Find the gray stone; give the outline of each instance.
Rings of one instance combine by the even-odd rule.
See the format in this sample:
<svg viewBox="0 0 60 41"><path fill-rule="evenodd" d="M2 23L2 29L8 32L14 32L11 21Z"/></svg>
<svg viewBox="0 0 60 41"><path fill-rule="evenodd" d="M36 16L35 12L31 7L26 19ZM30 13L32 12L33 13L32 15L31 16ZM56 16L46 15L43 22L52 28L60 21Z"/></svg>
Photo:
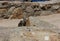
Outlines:
<svg viewBox="0 0 60 41"><path fill-rule="evenodd" d="M16 7L12 7L8 10L7 14L10 15L11 15L15 8Z"/></svg>
<svg viewBox="0 0 60 41"><path fill-rule="evenodd" d="M20 28L22 27L14 29L12 32L11 34L10 32L10 39L8 40L13 41L45 41L44 37L45 39L45 36L51 37L49 36L54 34L55 35L56 35L58 34L53 31L52 32L49 30L44 30L38 27L32 27L34 26L30 27L24 27ZM48 40L50 41L50 39Z"/></svg>
<svg viewBox="0 0 60 41"><path fill-rule="evenodd" d="M25 11L26 11L27 15L29 16L33 16L34 12L35 11L31 8L33 7L28 6Z"/></svg>
<svg viewBox="0 0 60 41"><path fill-rule="evenodd" d="M26 8L26 12L33 13L34 11L31 6L29 6Z"/></svg>
<svg viewBox="0 0 60 41"><path fill-rule="evenodd" d="M50 15L54 13L50 11L41 11L41 14L39 15L43 16Z"/></svg>
<svg viewBox="0 0 60 41"><path fill-rule="evenodd" d="M35 13L34 11L34 16L40 16L41 12L42 11L36 11Z"/></svg>
<svg viewBox="0 0 60 41"><path fill-rule="evenodd" d="M60 6L58 5L54 5L53 4L52 9L58 9Z"/></svg>

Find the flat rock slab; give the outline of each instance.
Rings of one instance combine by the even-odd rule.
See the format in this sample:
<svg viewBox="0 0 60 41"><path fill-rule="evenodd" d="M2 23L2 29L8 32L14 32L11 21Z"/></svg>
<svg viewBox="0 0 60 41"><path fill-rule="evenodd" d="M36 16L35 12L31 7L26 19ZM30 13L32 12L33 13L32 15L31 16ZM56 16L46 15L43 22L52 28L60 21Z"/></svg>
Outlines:
<svg viewBox="0 0 60 41"><path fill-rule="evenodd" d="M57 26L60 28L60 14L52 14L54 15L44 16L39 17L40 19L41 20L45 20L43 21L48 22Z"/></svg>
<svg viewBox="0 0 60 41"><path fill-rule="evenodd" d="M9 40L12 41L45 41L45 36L47 36L49 38L46 40L50 41L50 39L51 41L50 36L54 34L55 35L56 35L58 34L53 32L55 31L51 32L48 30L48 32L45 28L45 30L39 28L41 27L23 27L19 28L21 27L15 29L11 32L13 33L10 33L10 34L9 38L10 36ZM57 41L57 37L55 37L56 39ZM53 38L53 40L54 40L54 39Z"/></svg>
<svg viewBox="0 0 60 41"><path fill-rule="evenodd" d="M30 22L30 26L34 26L39 27L40 26L46 28L44 29L49 29L52 28L50 29L55 28L57 29L57 26L46 21L42 20L41 21L39 17L31 17L29 18Z"/></svg>
<svg viewBox="0 0 60 41"><path fill-rule="evenodd" d="M1 29L0 27L0 38L1 40L0 41L8 41L6 40L11 41L45 41L45 37L49 37L48 38L47 40L50 41L52 39L50 38L53 34L53 37L55 34L55 37L54 37L57 41L57 37L58 33L54 31L58 31L55 29L56 30L52 29L46 29L42 27L36 27L32 26L30 27L22 27L10 28L12 29L8 28L3 28ZM53 40L54 40L55 39L53 39Z"/></svg>

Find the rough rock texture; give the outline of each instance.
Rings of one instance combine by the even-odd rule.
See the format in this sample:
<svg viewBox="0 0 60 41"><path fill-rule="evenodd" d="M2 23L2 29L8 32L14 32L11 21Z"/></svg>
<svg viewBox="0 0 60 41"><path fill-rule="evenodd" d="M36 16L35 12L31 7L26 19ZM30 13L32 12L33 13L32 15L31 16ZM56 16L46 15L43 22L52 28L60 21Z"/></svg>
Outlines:
<svg viewBox="0 0 60 41"><path fill-rule="evenodd" d="M3 15L6 15L7 9L0 9L0 17L3 18Z"/></svg>
<svg viewBox="0 0 60 41"><path fill-rule="evenodd" d="M27 14L28 16L32 16L34 12L33 8L30 6L29 5L26 9Z"/></svg>
<svg viewBox="0 0 60 41"><path fill-rule="evenodd" d="M24 26L24 27L22 26L22 27L17 27L17 25L20 20L18 21L18 20L13 20L13 21L9 20L7 21L7 20L4 20L6 22L0 21L3 22L3 23L0 24L1 26L3 23L6 23L4 24L6 26L10 24L10 26L9 27L0 27L0 35L1 36L0 39L1 39L1 41L47 41L48 40L48 41L60 41L60 38L59 38L60 35L59 34L60 33L60 29L57 27L55 25L51 24L52 23L46 22L46 20L49 21L48 18L51 19L50 16L46 18L46 20L45 19L46 16L45 17L42 17L42 18L40 17L40 18L39 17L31 17L29 19L31 24L30 26ZM15 26L15 27L11 27L11 26ZM48 39L45 38L48 37ZM52 21L52 20L50 22ZM13 23L13 22L15 22ZM8 23L10 23L8 24ZM56 18L57 19L57 18ZM44 19L44 20L43 20ZM54 19L55 20L55 19ZM45 20L45 21L44 21Z"/></svg>
<svg viewBox="0 0 60 41"><path fill-rule="evenodd" d="M12 19L19 19L23 18L23 10L21 8L17 8L13 11L12 15L13 14L11 18Z"/></svg>
<svg viewBox="0 0 60 41"><path fill-rule="evenodd" d="M44 16L51 15L54 13L50 11L41 11L41 12L40 16Z"/></svg>
<svg viewBox="0 0 60 41"><path fill-rule="evenodd" d="M27 27L21 27L23 28L18 28L13 30L13 31L10 35L10 41L45 41L45 39L46 35L49 39L47 40L49 41L55 40L53 41L58 40L57 35L57 33L50 32L48 29L48 31L40 29L39 27L31 27L25 28ZM54 38L55 38L57 39L52 39L52 40L50 39L54 37ZM54 35L55 35L56 36L54 36ZM52 36L53 36L53 37L52 37Z"/></svg>
<svg viewBox="0 0 60 41"><path fill-rule="evenodd" d="M57 16L51 14L55 14L55 13L55 11L59 11L60 9L59 10L60 6L60 5L48 4L45 5L45 4L42 6L39 5L41 4L35 3L37 4L33 3L32 4L30 3L31 4L25 3L27 4L23 3L20 3L20 5L14 4L10 6L12 7L7 8L8 12L6 13L7 14L1 17L4 18L4 16L8 16L9 18L8 19L10 20L0 20L0 41L60 41L60 24L59 26L60 22L60 17L59 19L60 15L58 15L56 14ZM18 27L19 22L24 19L22 19L22 18L26 18L27 20L25 25L27 26L22 27L24 26ZM5 14L4 12L6 11L3 10L2 12ZM50 16L45 16L47 15L52 15ZM22 21L24 22L26 20ZM56 12L57 13L58 13L60 12Z"/></svg>
<svg viewBox="0 0 60 41"><path fill-rule="evenodd" d="M43 28L41 27L37 27L31 26L29 27L22 27L12 28L14 27L10 28L4 28L0 27L0 38L1 40L0 41L45 41L46 39L44 38L48 37L48 39L46 40L50 41L55 40L53 41L58 40L59 40L58 37L59 34L56 32L55 33L56 29L55 30L55 31L48 29ZM48 31L47 32L47 30L48 30ZM53 39L53 37L54 37L54 38Z"/></svg>
<svg viewBox="0 0 60 41"><path fill-rule="evenodd" d="M58 2L58 3L53 3L52 4L50 3L50 4L45 4L43 3L44 4L35 2L35 3L33 2L32 3L30 2L28 3L28 2L24 2L24 3L23 2L14 2L12 3L12 2L8 2L7 4L6 2L2 2L2 3L0 3L1 6L0 8L1 10L0 14L2 19L4 19L5 17L9 17L7 19L10 19L12 16L16 17L14 19L19 19L22 18L22 16L20 18L17 18L16 15L19 17L20 15L19 14L16 14L16 12L15 11L17 11L17 13L27 14L25 16L30 17L30 16L41 16L44 15L45 16L45 15L51 15L51 14L60 13L59 11L60 11L60 5L59 5L60 3ZM18 11L18 10L15 9L20 8L21 10ZM6 14L3 16L1 15L1 13ZM15 13L13 14L14 11ZM12 14L11 16L10 14ZM4 3L4 5L3 4ZM2 8L1 7L2 7ZM6 9L6 10L5 10Z"/></svg>

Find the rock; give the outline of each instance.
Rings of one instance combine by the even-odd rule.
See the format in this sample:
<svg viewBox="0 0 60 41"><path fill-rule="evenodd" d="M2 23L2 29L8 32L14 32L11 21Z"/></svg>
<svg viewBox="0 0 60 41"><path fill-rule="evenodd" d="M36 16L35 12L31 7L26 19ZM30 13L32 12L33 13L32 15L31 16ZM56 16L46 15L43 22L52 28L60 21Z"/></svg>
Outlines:
<svg viewBox="0 0 60 41"><path fill-rule="evenodd" d="M33 9L35 10L33 11L39 11L41 9L37 7Z"/></svg>
<svg viewBox="0 0 60 41"><path fill-rule="evenodd" d="M46 29L54 29L54 28L58 29L54 24L50 24L50 23L43 20L39 20L41 19L38 17L29 17L30 22L30 26L34 26L38 27L41 26L42 28L46 27Z"/></svg>
<svg viewBox="0 0 60 41"><path fill-rule="evenodd" d="M21 7L24 11L26 8L26 7L25 3L21 3Z"/></svg>
<svg viewBox="0 0 60 41"><path fill-rule="evenodd" d="M53 12L57 12L59 10L60 6L58 5L52 5L51 10Z"/></svg>
<svg viewBox="0 0 60 41"><path fill-rule="evenodd" d="M15 8L12 14L11 20L12 19L19 19L23 18L23 10L20 8Z"/></svg>
<svg viewBox="0 0 60 41"><path fill-rule="evenodd" d="M11 15L15 8L16 7L12 7L8 10L7 15Z"/></svg>
<svg viewBox="0 0 60 41"><path fill-rule="evenodd" d="M5 15L0 15L0 16L5 16L3 18L9 18L10 19L12 18L12 19L15 19L16 18L16 19L21 19L22 17L29 17L29 16L40 16L40 15L42 16L42 15L50 15L54 13L55 14L55 13L60 13L59 11L60 11L59 8L60 8L60 6L57 4L55 3L54 4L40 4L40 3L36 3L36 2L30 3L30 2L28 3L28 2L25 2L23 3L23 2L19 2L18 3L16 2L15 4L14 2L12 3L11 1L10 3L2 3L2 4L0 4L1 5L4 5L0 7L4 7L3 9L2 8L0 8L0 13ZM16 10L18 8L22 10ZM20 13L23 13L19 16ZM16 14L16 13L19 13L19 14ZM56 5L55 4L56 4ZM5 7L6 7L6 8ZM8 7L8 8L7 8ZM8 10L8 11L7 10ZM14 17L14 18L13 17Z"/></svg>
<svg viewBox="0 0 60 41"><path fill-rule="evenodd" d="M25 6L31 6L31 3L27 2L23 4L25 4Z"/></svg>
<svg viewBox="0 0 60 41"><path fill-rule="evenodd" d="M51 32L49 31L51 30L47 30L47 31L42 29L39 27L19 27L21 28L17 28L12 31L12 33L10 33L10 39L8 40L13 41L43 41L47 40L50 41L52 38L49 37L53 36L53 34L57 35L57 33ZM52 40L58 40L56 39L58 38L56 37L53 38L57 38ZM45 38L48 37L48 39Z"/></svg>
<svg viewBox="0 0 60 41"><path fill-rule="evenodd" d="M53 12L49 11L41 11L40 17L41 16L43 15L44 16L53 14Z"/></svg>
<svg viewBox="0 0 60 41"><path fill-rule="evenodd" d="M25 11L26 11L27 15L29 16L33 16L34 12L33 8L30 6L28 6Z"/></svg>
<svg viewBox="0 0 60 41"><path fill-rule="evenodd" d="M7 9L0 9L0 18L4 18L7 12Z"/></svg>
<svg viewBox="0 0 60 41"><path fill-rule="evenodd" d="M9 3L7 2L3 2L2 5L9 5Z"/></svg>
<svg viewBox="0 0 60 41"><path fill-rule="evenodd" d="M48 4L43 6L40 8L43 10L48 10L52 7L50 6L52 5Z"/></svg>
<svg viewBox="0 0 60 41"><path fill-rule="evenodd" d="M7 11L7 9L0 9L0 14L5 14Z"/></svg>
<svg viewBox="0 0 60 41"><path fill-rule="evenodd" d="M13 11L14 11L15 7L11 7L7 12L4 19L9 18L11 16Z"/></svg>
<svg viewBox="0 0 60 41"><path fill-rule="evenodd" d="M36 10L40 10L39 5L38 3L34 3L32 4L31 4L33 9Z"/></svg>
<svg viewBox="0 0 60 41"><path fill-rule="evenodd" d="M36 11L35 13L34 11L34 16L40 16L41 12L42 11Z"/></svg>
<svg viewBox="0 0 60 41"><path fill-rule="evenodd" d="M60 6L58 5L54 5L53 4L52 9L58 9Z"/></svg>
<svg viewBox="0 0 60 41"><path fill-rule="evenodd" d="M60 13L60 8L55 12Z"/></svg>
<svg viewBox="0 0 60 41"><path fill-rule="evenodd" d="M31 13L29 12L33 13L34 10L33 9L31 6L29 6L26 8L26 12Z"/></svg>

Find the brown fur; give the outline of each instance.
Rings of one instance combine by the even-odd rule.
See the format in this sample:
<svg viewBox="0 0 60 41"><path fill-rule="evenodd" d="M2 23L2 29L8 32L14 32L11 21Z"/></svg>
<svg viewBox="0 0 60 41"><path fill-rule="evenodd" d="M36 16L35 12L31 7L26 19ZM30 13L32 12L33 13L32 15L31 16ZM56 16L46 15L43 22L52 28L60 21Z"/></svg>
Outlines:
<svg viewBox="0 0 60 41"><path fill-rule="evenodd" d="M28 20L26 22L26 26L30 26L30 21L28 17Z"/></svg>

